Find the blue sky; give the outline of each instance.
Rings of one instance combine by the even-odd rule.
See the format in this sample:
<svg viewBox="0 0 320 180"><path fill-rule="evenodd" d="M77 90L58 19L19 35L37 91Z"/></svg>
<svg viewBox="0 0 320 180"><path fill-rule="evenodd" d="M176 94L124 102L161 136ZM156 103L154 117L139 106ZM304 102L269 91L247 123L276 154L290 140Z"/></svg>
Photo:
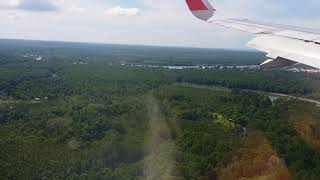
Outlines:
<svg viewBox="0 0 320 180"><path fill-rule="evenodd" d="M0 0L0 38L36 39L43 40L56 40L71 41L130 44L135 44L169 46L208 47L209 48L245 48L246 42L252 38L252 35L206 24L192 17L185 4L184 0L73 0ZM248 18L254 20L310 27L320 29L320 14L319 10L320 4L319 0L248 0L209 0L217 10L217 16L222 17Z"/></svg>

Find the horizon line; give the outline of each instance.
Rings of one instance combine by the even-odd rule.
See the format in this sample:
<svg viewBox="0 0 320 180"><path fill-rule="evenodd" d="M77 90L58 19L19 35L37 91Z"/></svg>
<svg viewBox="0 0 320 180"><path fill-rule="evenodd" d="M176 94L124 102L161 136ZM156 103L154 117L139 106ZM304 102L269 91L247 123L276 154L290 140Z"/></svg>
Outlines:
<svg viewBox="0 0 320 180"><path fill-rule="evenodd" d="M97 42L77 41L72 41L58 40L54 40L34 39L28 39L10 38L0 38L0 41L6 40L13 41L36 41L40 42L65 43L73 43L84 44L99 45L103 45L128 46L132 46L151 47L165 48L190 49L206 49L211 50L209 49L216 50L224 50L239 51L258 52L260 52L254 49L244 48L221 48L203 47L183 46L164 45L160 45L140 44L133 44L127 43L129 44L123 43L109 43Z"/></svg>

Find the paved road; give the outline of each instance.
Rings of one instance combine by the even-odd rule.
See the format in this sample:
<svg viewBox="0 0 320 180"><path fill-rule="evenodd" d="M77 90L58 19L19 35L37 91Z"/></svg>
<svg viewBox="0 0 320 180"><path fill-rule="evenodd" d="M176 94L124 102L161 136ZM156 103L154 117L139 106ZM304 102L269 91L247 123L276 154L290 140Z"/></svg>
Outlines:
<svg viewBox="0 0 320 180"><path fill-rule="evenodd" d="M320 106L320 101L318 101L306 98L295 96L285 94L275 93L270 93L273 95L277 96L284 97L292 99L294 99L302 101L312 103L314 103L318 106Z"/></svg>

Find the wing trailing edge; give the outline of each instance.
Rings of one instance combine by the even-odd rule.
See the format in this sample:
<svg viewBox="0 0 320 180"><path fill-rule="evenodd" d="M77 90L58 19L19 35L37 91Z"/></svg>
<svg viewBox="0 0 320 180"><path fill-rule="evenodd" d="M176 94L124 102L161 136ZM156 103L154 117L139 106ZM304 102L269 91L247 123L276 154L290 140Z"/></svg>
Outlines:
<svg viewBox="0 0 320 180"><path fill-rule="evenodd" d="M286 59L279 57L278 57L274 59L268 59L262 63L261 62L260 67L264 69L275 68L285 67L291 65L296 64L296 62Z"/></svg>

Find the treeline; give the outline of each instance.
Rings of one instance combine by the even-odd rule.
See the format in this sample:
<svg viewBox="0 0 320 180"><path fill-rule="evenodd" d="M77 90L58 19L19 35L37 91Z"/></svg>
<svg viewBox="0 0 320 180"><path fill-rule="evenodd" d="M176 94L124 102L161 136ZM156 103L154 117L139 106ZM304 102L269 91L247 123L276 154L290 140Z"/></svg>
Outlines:
<svg viewBox="0 0 320 180"><path fill-rule="evenodd" d="M221 86L236 89L243 89L258 90L270 92L274 92L288 94L295 94L304 95L312 93L318 91L313 85L319 82L316 77L305 73L294 73L281 71L245 70L247 71L235 70L184 70L182 71L176 71L176 82L182 82L191 83L205 85L210 85Z"/></svg>
<svg viewBox="0 0 320 180"><path fill-rule="evenodd" d="M110 66L102 63L74 67L70 65L52 67L48 66L40 65L33 67L29 66L22 74L15 74L13 70L11 72L3 73L2 80L0 78L0 95L14 97L18 99L30 99L38 97L48 97L51 99L57 99L77 94L89 93L97 95L104 93L100 90L104 86L109 92L126 93L133 93L150 89L155 88L162 84L181 83L187 83L212 86L219 86L234 89L260 90L262 91L298 95L313 95L317 96L319 80L316 76L303 73L293 73L281 71L266 71L254 70L250 71L230 70L180 70L176 71L160 69ZM19 66L14 70L22 72L23 66ZM94 71L89 70L94 68Z"/></svg>

